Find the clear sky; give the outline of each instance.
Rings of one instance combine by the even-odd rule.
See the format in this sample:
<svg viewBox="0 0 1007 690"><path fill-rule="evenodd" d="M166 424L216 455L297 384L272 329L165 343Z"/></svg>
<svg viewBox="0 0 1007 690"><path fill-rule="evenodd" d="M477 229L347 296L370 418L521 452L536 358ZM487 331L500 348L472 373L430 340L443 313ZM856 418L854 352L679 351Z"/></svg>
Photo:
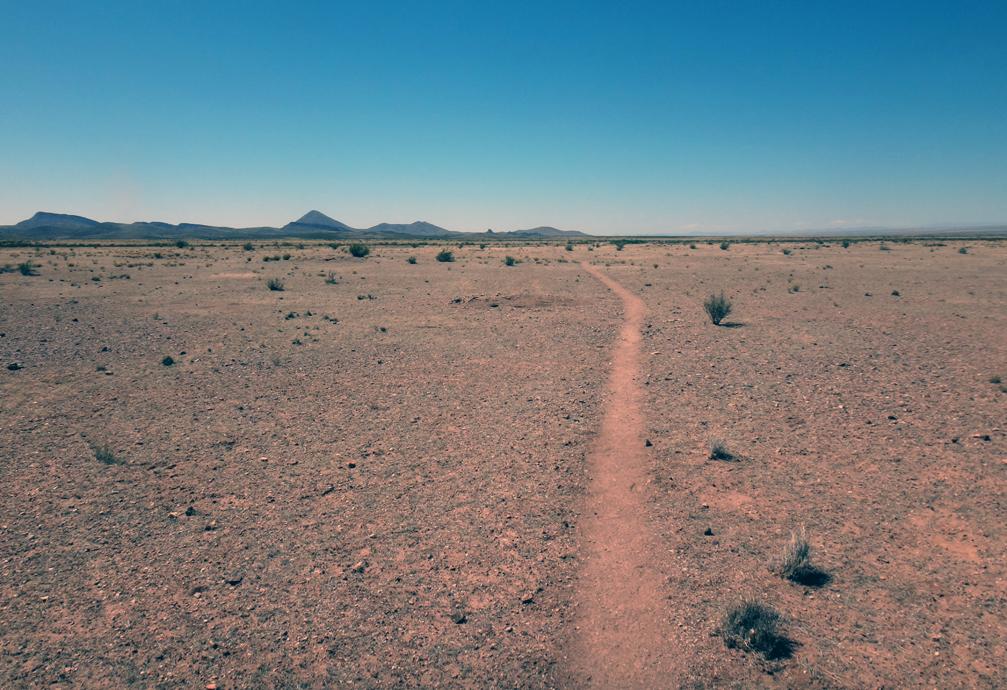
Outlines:
<svg viewBox="0 0 1007 690"><path fill-rule="evenodd" d="M1007 222L1007 1L987 2L609 2L267 2L0 1L0 223L16 222L41 209L109 220L189 221L231 225L279 225L315 208L354 226L424 219L455 230L511 229L545 224L605 234Z"/></svg>

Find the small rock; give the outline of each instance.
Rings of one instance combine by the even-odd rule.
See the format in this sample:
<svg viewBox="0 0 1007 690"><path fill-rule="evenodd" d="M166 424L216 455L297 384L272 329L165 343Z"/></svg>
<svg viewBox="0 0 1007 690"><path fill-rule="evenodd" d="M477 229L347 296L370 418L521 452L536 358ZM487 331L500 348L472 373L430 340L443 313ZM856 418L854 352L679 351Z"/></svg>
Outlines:
<svg viewBox="0 0 1007 690"><path fill-rule="evenodd" d="M705 537L706 536L713 536L713 532L711 528L707 527L704 532Z"/></svg>
<svg viewBox="0 0 1007 690"><path fill-rule="evenodd" d="M452 614L451 619L455 624L463 624L467 622L467 616L463 613L457 612Z"/></svg>
<svg viewBox="0 0 1007 690"><path fill-rule="evenodd" d="M225 579L225 582L229 585L233 586L237 586L241 584L243 580L243 575L238 574L234 574Z"/></svg>
<svg viewBox="0 0 1007 690"><path fill-rule="evenodd" d="M22 369L23 367L20 363L16 362L12 362L7 365L7 369L11 371L16 371Z"/></svg>
<svg viewBox="0 0 1007 690"><path fill-rule="evenodd" d="M646 439L645 442L645 447L652 447L653 445L650 439Z"/></svg>

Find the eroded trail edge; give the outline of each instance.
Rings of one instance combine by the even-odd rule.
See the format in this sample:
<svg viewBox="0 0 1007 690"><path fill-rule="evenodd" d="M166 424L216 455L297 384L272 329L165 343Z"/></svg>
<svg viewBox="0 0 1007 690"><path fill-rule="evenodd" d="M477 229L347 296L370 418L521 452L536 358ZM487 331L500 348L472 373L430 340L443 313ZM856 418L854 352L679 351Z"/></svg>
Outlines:
<svg viewBox="0 0 1007 690"><path fill-rule="evenodd" d="M578 627L570 661L575 684L601 688L669 688L675 676L675 634L669 619L664 579L655 566L655 550L646 517L646 497L648 489L648 460L639 380L641 332L646 311L644 302L598 268L585 263L581 266L619 297L623 303L624 319L613 353L602 426L589 457L591 483L581 526L586 558L580 574Z"/></svg>

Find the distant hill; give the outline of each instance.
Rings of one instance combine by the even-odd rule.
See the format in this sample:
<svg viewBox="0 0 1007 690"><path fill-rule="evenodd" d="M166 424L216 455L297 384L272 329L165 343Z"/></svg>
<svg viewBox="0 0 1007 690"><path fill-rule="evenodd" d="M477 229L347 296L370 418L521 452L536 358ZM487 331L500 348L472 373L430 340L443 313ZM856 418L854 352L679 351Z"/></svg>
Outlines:
<svg viewBox="0 0 1007 690"><path fill-rule="evenodd" d="M510 236L519 237L586 237L585 233L578 231L562 230L549 226L542 226L525 230L517 230L498 234L505 234Z"/></svg>
<svg viewBox="0 0 1007 690"><path fill-rule="evenodd" d="M75 215L45 212L40 211L36 213L29 219L17 223L14 227L23 229L46 228L63 228L68 230L84 228L91 228L99 225L99 222L85 217Z"/></svg>
<svg viewBox="0 0 1007 690"><path fill-rule="evenodd" d="M417 221L409 224L403 224L381 223L372 227L367 229L367 232L379 234L389 233L423 237L439 237L460 234L443 228L424 221Z"/></svg>
<svg viewBox="0 0 1007 690"><path fill-rule="evenodd" d="M345 232L355 232L353 228L316 210L311 210L300 218L285 225L284 230L318 229Z"/></svg>
<svg viewBox="0 0 1007 690"><path fill-rule="evenodd" d="M41 212L12 226L0 226L0 239L15 240L171 240L185 239L232 240L294 238L309 239L372 238L467 238L548 238L587 235L576 231L566 231L546 226L508 232L466 233L452 231L426 221L417 221L410 223L382 223L363 229L354 228L317 210L313 210L279 228L270 227L236 228L189 223L174 224L156 221L127 223L102 222L75 215Z"/></svg>

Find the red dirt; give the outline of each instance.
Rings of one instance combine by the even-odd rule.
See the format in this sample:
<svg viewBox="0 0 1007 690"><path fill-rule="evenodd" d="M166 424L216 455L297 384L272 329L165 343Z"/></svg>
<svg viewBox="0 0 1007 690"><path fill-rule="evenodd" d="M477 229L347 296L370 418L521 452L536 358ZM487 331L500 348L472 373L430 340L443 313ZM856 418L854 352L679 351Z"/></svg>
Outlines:
<svg viewBox="0 0 1007 690"><path fill-rule="evenodd" d="M127 246L0 248L0 266L32 260L40 276L0 275L0 688L399 687L545 688L597 686L703 688L1007 687L1007 243L914 241L910 243L789 243L786 256L778 243L662 244L455 247L456 263L435 262L438 246L377 246L361 261L323 244ZM727 610L747 598L776 608L795 654L772 662L727 646L716 633ZM814 562L832 577L819 588L782 579L766 567L798 527L807 528ZM735 302L730 327L714 327L702 310L703 297L721 290ZM739 456L738 462L710 461L708 442L717 437ZM119 462L103 465L94 446L109 445ZM283 278L286 291L268 291L267 278Z"/></svg>
<svg viewBox="0 0 1007 690"><path fill-rule="evenodd" d="M586 683L598 688L653 688L666 686L674 665L675 649L666 603L667 595L653 555L655 550L646 519L646 495L649 483L641 399L639 351L646 308L642 300L596 267L583 263L583 267L621 299L624 309L624 320L613 354L600 433L589 457L591 480L582 532L586 561L580 574L578 636L572 661L573 675L579 685Z"/></svg>

